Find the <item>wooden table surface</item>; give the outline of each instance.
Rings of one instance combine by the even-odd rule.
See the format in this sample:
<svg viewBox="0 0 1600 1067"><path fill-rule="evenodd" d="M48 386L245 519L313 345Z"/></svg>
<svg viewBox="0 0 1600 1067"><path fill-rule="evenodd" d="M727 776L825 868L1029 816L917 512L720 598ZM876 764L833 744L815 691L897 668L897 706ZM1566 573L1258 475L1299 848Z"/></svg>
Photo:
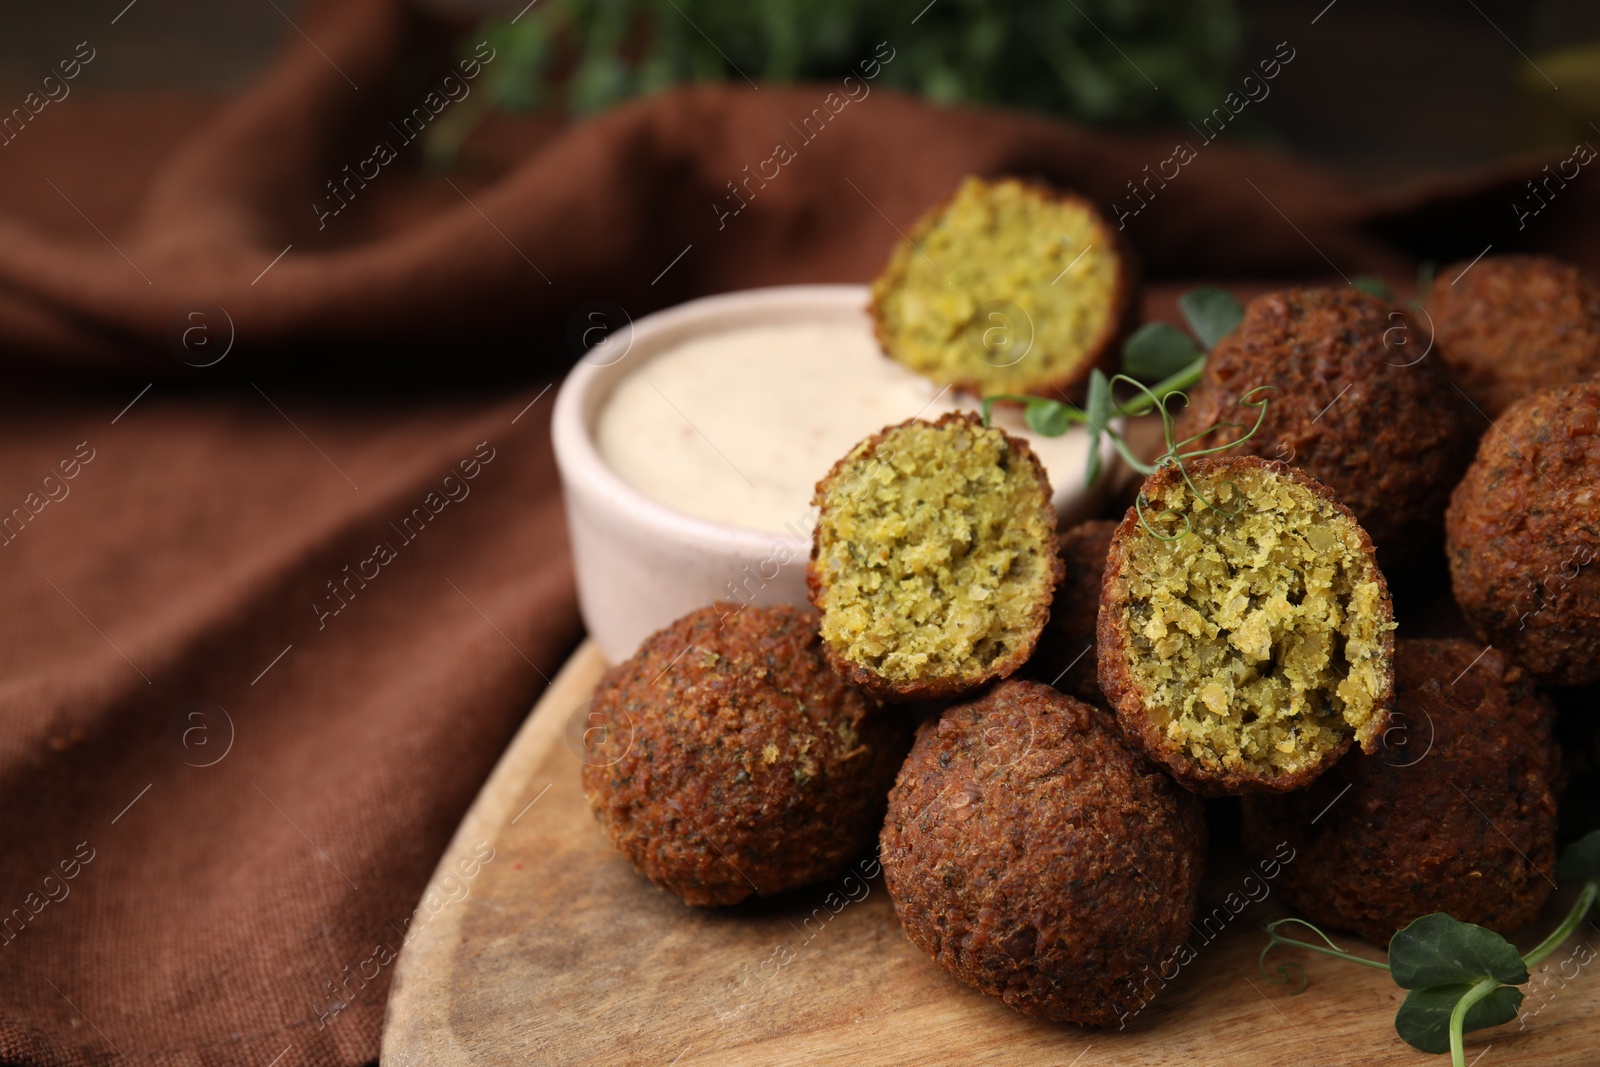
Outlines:
<svg viewBox="0 0 1600 1067"><path fill-rule="evenodd" d="M1399 1041L1391 1022L1403 995L1384 973L1305 953L1274 955L1303 963L1310 987L1299 996L1265 981L1257 966L1262 922L1282 915L1275 894L1247 906L1174 977L1165 993L1121 1031L1092 1031L1030 1019L956 982L904 938L880 880L852 876L724 911L692 909L646 882L610 849L588 809L579 782L582 716L604 663L589 643L566 664L510 746L447 849L399 960L383 1036L383 1062L394 1067L467 1064L840 1065L918 1064L1195 1067L1199 1065L1328 1065L1332 1067L1445 1067L1449 1058L1424 1055ZM1467 1058L1479 1067L1590 1067L1600 1063L1600 975L1591 965L1565 983L1556 969L1575 943L1551 956L1542 994L1528 996L1525 1021L1469 1036ZM1246 870L1238 862L1221 864L1208 878L1203 913L1240 886Z"/></svg>

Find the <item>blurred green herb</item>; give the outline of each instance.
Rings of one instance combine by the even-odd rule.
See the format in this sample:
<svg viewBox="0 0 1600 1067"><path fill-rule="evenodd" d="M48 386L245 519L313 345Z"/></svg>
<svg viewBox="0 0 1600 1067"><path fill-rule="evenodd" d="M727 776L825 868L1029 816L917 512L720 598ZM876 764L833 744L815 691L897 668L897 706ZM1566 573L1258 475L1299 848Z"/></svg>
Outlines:
<svg viewBox="0 0 1600 1067"><path fill-rule="evenodd" d="M518 16L493 19L482 30L499 56L483 73L487 98L510 112L552 107L581 115L679 83L705 81L788 82L862 76L859 66L885 41L895 57L882 65L875 84L917 93L938 102L1006 105L1102 123L1183 122L1210 111L1232 87L1228 80L1242 37L1237 0L1201 0L1184 6L1148 0L1079 0L1072 4L1023 0L998 5L977 0L810 0L765 0L737 5L713 0L544 0Z"/></svg>
<svg viewBox="0 0 1600 1067"><path fill-rule="evenodd" d="M1387 964L1353 955L1338 948L1321 930L1301 919L1282 919L1266 925L1269 940L1259 956L1262 973L1272 984L1285 984L1299 977L1298 994L1306 989L1304 971L1294 962L1279 963L1275 977L1266 970L1266 956L1279 945L1306 949L1366 966L1388 970L1398 986L1409 991L1395 1018L1398 1036L1423 1052L1451 1054L1453 1067L1465 1067L1464 1033L1507 1023L1517 1016L1524 994L1515 987L1529 981L1529 971L1560 947L1584 920L1600 895L1600 831L1595 831L1568 846L1562 853L1555 876L1563 882L1582 881L1578 898L1561 924L1535 948L1523 956L1500 934L1438 912L1418 918L1390 939ZM1315 932L1323 944L1290 939L1278 933L1278 927L1295 923Z"/></svg>
<svg viewBox="0 0 1600 1067"><path fill-rule="evenodd" d="M1413 310L1419 310L1430 292L1434 282L1438 266L1437 262L1430 260L1425 260L1418 266L1417 277L1416 294L1406 305Z"/></svg>
<svg viewBox="0 0 1600 1067"><path fill-rule="evenodd" d="M1115 401L1110 382L1098 368L1091 372L1084 408L1086 423L1091 427L1086 476L1089 486L1098 480L1101 467L1101 451L1099 441L1101 432L1110 432L1109 427L1115 405Z"/></svg>
<svg viewBox="0 0 1600 1067"><path fill-rule="evenodd" d="M1239 325L1243 318L1243 308L1235 297L1220 288L1206 286L1185 292L1179 299L1179 305L1190 326L1205 348L1209 349Z"/></svg>
<svg viewBox="0 0 1600 1067"><path fill-rule="evenodd" d="M1129 336L1123 351L1123 370L1131 376L1147 379L1171 375L1203 357L1204 353L1187 334L1170 324L1162 321L1152 321L1142 325Z"/></svg>
<svg viewBox="0 0 1600 1067"><path fill-rule="evenodd" d="M1418 268L1417 288L1420 295L1425 295L1431 288L1437 272L1438 266L1437 262L1430 259L1422 262Z"/></svg>
<svg viewBox="0 0 1600 1067"><path fill-rule="evenodd" d="M1243 320L1243 309L1238 300L1225 290L1207 286L1185 292L1179 299L1179 306L1192 332L1201 341L1198 345L1191 337L1169 323L1157 321L1142 324L1128 339L1123 348L1123 368L1125 373L1142 379L1158 378L1174 374L1199 359Z"/></svg>
<svg viewBox="0 0 1600 1067"><path fill-rule="evenodd" d="M1386 301L1392 299L1392 292L1387 283L1380 277L1369 275L1362 275L1353 279L1350 284L1354 287L1373 296Z"/></svg>

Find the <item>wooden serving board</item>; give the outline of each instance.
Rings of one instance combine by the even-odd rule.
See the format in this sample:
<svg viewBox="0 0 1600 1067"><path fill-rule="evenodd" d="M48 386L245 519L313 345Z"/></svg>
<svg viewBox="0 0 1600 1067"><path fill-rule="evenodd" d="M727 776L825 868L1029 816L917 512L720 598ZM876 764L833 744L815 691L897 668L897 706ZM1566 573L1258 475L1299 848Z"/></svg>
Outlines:
<svg viewBox="0 0 1600 1067"><path fill-rule="evenodd" d="M411 937L400 954L383 1034L382 1061L392 1067L486 1064L811 1065L916 1064L1193 1067L1200 1064L1443 1067L1449 1058L1424 1055L1399 1041L1391 1022L1403 995L1384 973L1301 952L1273 954L1302 963L1310 984L1299 996L1264 980L1257 966L1262 922L1283 915L1274 892L1194 938L1197 956L1173 978L1168 989L1122 1031L1090 1031L1028 1018L951 978L903 936L880 879L853 876L730 910L692 909L652 886L611 850L588 809L579 784L580 759L566 739L572 718L581 716L605 664L587 642L564 667L497 766L442 859ZM1588 1067L1600 1062L1600 962L1564 980L1556 967L1571 956L1573 942L1551 957L1542 996L1528 995L1528 1020L1469 1036L1467 1059L1481 1066ZM1202 914L1243 888L1248 866L1241 856L1209 875ZM1579 935L1600 944L1592 926Z"/></svg>

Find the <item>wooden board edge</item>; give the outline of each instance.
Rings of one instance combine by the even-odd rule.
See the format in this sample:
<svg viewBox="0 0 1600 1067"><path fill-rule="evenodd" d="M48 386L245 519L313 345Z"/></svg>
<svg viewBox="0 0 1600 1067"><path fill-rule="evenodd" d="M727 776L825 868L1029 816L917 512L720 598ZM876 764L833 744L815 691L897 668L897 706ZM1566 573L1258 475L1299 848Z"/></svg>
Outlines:
<svg viewBox="0 0 1600 1067"><path fill-rule="evenodd" d="M470 855L478 842L494 844L501 828L514 816L523 789L552 744L559 738L572 711L586 701L607 664L594 641L586 638L564 665L542 695L481 788L437 864L422 899L446 876L454 875L457 859ZM448 974L428 965L435 960L449 958L450 947L459 937L464 909L457 903L442 908L430 922L414 931L400 950L385 1013L380 1050L380 1063L394 1067L472 1062L467 1050L455 1041L449 1018Z"/></svg>

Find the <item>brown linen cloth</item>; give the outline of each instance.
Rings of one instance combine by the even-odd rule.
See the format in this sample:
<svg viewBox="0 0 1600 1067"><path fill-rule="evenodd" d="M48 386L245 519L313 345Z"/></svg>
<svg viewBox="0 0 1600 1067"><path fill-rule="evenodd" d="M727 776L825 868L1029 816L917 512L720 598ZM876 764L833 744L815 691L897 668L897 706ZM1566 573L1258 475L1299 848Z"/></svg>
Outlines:
<svg viewBox="0 0 1600 1067"><path fill-rule="evenodd" d="M912 220L968 172L1037 174L1111 202L1171 151L1173 138L1099 135L1035 117L928 106L880 89L837 110L841 86L688 89L625 107L583 124L493 122L449 179L418 174L419 145L407 145L321 229L312 203L453 68L421 24L385 0L319 7L260 85L223 109L187 99L70 99L42 111L0 154L0 345L13 383L0 404L0 734L0 1057L25 1064L359 1064L376 1056L390 962L440 851L504 744L580 635L541 387L570 363L566 319L585 300L612 299L634 315L702 293L780 282L866 280ZM1127 228L1165 306L1183 278L1229 279L1244 293L1282 279L1412 271L1403 242L1470 244L1454 231L1522 173L1514 167L1436 196L1369 203L1305 166L1209 144ZM729 218L728 182L744 182L783 141L795 154ZM820 107L827 123L808 141L796 126Z"/></svg>

